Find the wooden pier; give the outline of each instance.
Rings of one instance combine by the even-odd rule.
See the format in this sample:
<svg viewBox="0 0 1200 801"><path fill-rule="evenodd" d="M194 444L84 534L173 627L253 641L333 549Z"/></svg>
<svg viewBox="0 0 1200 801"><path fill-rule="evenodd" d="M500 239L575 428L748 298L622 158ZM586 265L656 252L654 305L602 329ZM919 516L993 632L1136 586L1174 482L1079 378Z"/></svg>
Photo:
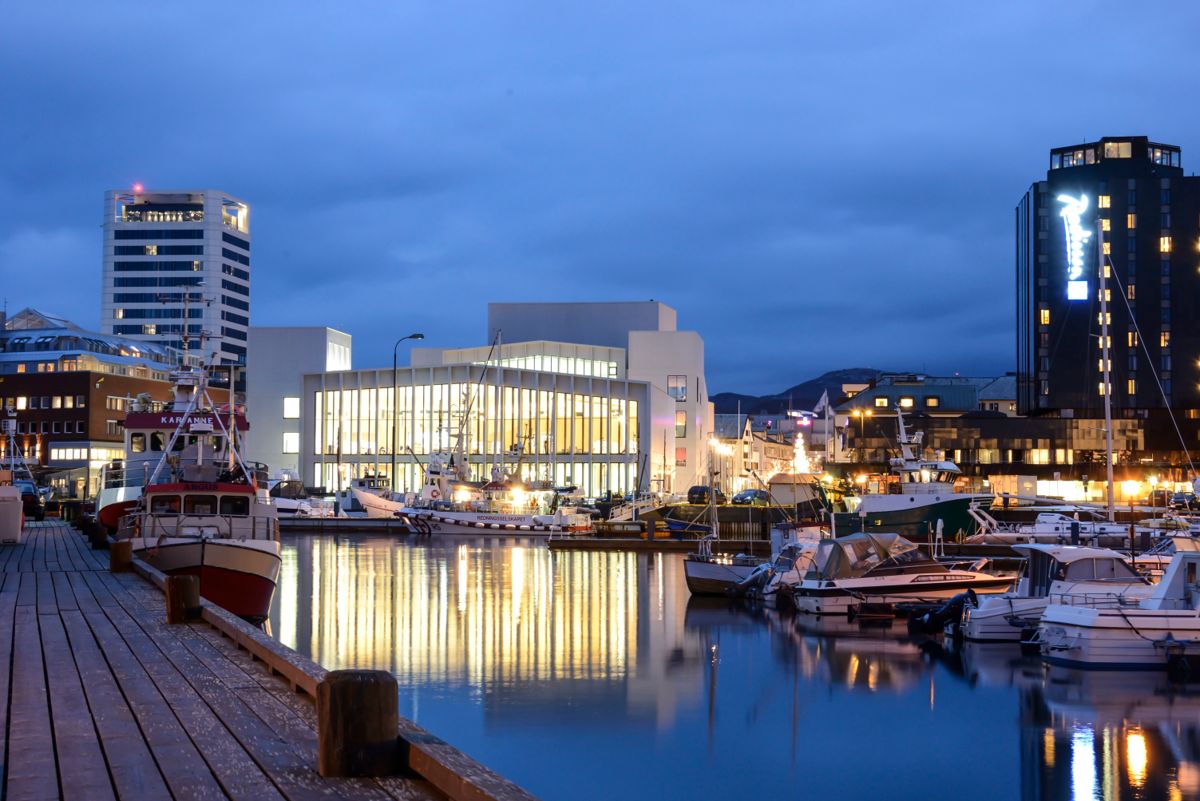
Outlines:
<svg viewBox="0 0 1200 801"><path fill-rule="evenodd" d="M521 801L532 797L416 725L400 720L396 748L402 762L399 775L370 778L327 778L318 773L318 719L313 699L326 671L229 614L204 601L198 621L168 625L160 576L135 560L134 572L110 573L108 552L91 550L86 539L62 522L31 523L24 545L0 544L0 687L8 702L0 707L0 798L21 801L28 799L336 799L422 799L461 798Z"/></svg>

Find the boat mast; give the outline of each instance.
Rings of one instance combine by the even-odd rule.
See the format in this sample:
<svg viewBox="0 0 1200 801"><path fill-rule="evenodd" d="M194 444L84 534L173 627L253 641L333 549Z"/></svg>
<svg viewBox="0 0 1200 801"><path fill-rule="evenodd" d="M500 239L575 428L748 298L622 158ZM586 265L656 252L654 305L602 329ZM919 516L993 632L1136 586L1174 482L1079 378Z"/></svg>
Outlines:
<svg viewBox="0 0 1200 801"><path fill-rule="evenodd" d="M1106 503L1107 515L1110 522L1115 522L1114 491L1113 449L1111 402L1112 391L1109 316L1107 296L1106 268L1103 249L1104 236L1101 219L1098 214L1096 219L1098 277L1101 315L1101 360L1102 364L1106 457Z"/></svg>

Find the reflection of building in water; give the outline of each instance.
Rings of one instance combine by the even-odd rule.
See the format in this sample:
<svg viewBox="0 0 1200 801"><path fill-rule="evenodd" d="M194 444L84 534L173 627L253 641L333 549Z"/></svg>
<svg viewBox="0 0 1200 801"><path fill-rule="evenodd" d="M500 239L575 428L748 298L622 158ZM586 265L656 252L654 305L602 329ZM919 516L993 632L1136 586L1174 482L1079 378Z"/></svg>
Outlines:
<svg viewBox="0 0 1200 801"><path fill-rule="evenodd" d="M1164 675L1052 670L1042 682L1021 687L1022 798L1028 801L1065 798L1086 799L1200 799L1200 696L1182 695L1168 684Z"/></svg>
<svg viewBox="0 0 1200 801"><path fill-rule="evenodd" d="M489 709L519 701L525 713L561 714L565 697L628 717L630 710L613 704L623 692L628 706L667 720L673 719L679 695L700 693L700 644L683 633L686 593L678 559L623 553L550 553L541 539L497 541L453 540L421 546L385 539L298 538L285 544L283 568L271 623L280 640L328 668L355 667L393 671L403 686L442 685L481 688Z"/></svg>

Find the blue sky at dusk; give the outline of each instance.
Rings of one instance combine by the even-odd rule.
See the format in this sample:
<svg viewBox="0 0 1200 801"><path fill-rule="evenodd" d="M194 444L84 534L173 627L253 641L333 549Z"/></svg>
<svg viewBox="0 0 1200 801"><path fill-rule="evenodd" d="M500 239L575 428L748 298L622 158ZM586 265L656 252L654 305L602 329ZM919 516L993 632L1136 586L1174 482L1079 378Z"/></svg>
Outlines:
<svg viewBox="0 0 1200 801"><path fill-rule="evenodd" d="M659 299L678 308L680 327L699 330L706 340L711 391L771 392L832 368L858 366L983 374L1013 369L1013 208L1030 183L1045 172L1049 148L1115 135L1142 135L1182 146L1185 171L1200 157L1196 135L1194 39L1200 8L1191 4L1028 3L690 3L346 3L340 4L8 3L0 13L0 145L0 268L10 311L28 305L97 326L103 191L142 182L149 189L217 187L252 203L253 322L266 325L328 324L353 334L356 367L387 364L394 339L417 329L432 347L483 344L487 301Z"/></svg>

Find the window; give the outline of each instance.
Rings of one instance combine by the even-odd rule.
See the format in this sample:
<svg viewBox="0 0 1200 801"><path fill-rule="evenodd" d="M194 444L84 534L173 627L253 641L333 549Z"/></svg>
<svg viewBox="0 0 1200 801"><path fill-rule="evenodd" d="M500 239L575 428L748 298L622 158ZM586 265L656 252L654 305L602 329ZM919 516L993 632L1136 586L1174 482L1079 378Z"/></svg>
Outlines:
<svg viewBox="0 0 1200 801"><path fill-rule="evenodd" d="M300 437L299 433L289 432L283 433L283 446L282 453L287 454L298 454L300 446Z"/></svg>
<svg viewBox="0 0 1200 801"><path fill-rule="evenodd" d="M62 408L62 396L53 396L52 403L52 408L58 409Z"/></svg>
<svg viewBox="0 0 1200 801"><path fill-rule="evenodd" d="M687 377L684 375L669 375L667 388L668 394L678 402L687 402Z"/></svg>
<svg viewBox="0 0 1200 801"><path fill-rule="evenodd" d="M1106 241L1102 243L1102 251L1104 255L1111 255L1111 243Z"/></svg>
<svg viewBox="0 0 1200 801"><path fill-rule="evenodd" d="M300 415L300 397L285 397L283 400L284 409L283 414L284 419L299 419Z"/></svg>
<svg viewBox="0 0 1200 801"><path fill-rule="evenodd" d="M52 424L52 432L50 433L56 434L61 433L61 423L55 420Z"/></svg>
<svg viewBox="0 0 1200 801"><path fill-rule="evenodd" d="M1098 395L1103 396L1105 395L1105 386L1104 382L1099 382L1098 387Z"/></svg>
<svg viewBox="0 0 1200 801"><path fill-rule="evenodd" d="M220 514L232 516L247 516L249 513L249 498L245 496L222 496L220 499Z"/></svg>
<svg viewBox="0 0 1200 801"><path fill-rule="evenodd" d="M1160 347L1165 348L1170 346L1170 331L1162 331L1160 334Z"/></svg>
<svg viewBox="0 0 1200 801"><path fill-rule="evenodd" d="M912 408L914 405L914 398L911 396L901 396L899 399L899 405L901 408L908 409Z"/></svg>
<svg viewBox="0 0 1200 801"><path fill-rule="evenodd" d="M144 433L135 433L131 435L130 443L132 452L137 453L145 452L146 446L146 437Z"/></svg>
<svg viewBox="0 0 1200 801"><path fill-rule="evenodd" d="M677 447L675 450L675 462L676 466L686 466L687 462L687 449L683 447Z"/></svg>
<svg viewBox="0 0 1200 801"><path fill-rule="evenodd" d="M675 415L675 437L687 437L687 411L677 411Z"/></svg>
<svg viewBox="0 0 1200 801"><path fill-rule="evenodd" d="M925 396L925 406L928 408L936 408L940 407L940 397L936 396Z"/></svg>
<svg viewBox="0 0 1200 801"><path fill-rule="evenodd" d="M158 246L154 244L148 244L144 246L143 255L150 256L158 256Z"/></svg>
<svg viewBox="0 0 1200 801"><path fill-rule="evenodd" d="M1127 392L1130 396L1136 394L1136 383L1135 379L1131 378L1127 380Z"/></svg>
<svg viewBox="0 0 1200 801"><path fill-rule="evenodd" d="M1107 232L1111 230L1111 220L1108 218L1102 218L1101 225L1102 231Z"/></svg>
<svg viewBox="0 0 1200 801"><path fill-rule="evenodd" d="M1098 195L1098 208L1111 208L1111 196L1107 195ZM1104 230L1108 230L1106 227Z"/></svg>
<svg viewBox="0 0 1200 801"><path fill-rule="evenodd" d="M1164 229L1169 229L1171 226L1171 216L1169 212L1165 212L1160 214L1160 227Z"/></svg>
<svg viewBox="0 0 1200 801"><path fill-rule="evenodd" d="M1040 324L1045 326L1050 324L1050 311L1047 307L1039 310L1039 320Z"/></svg>
<svg viewBox="0 0 1200 801"><path fill-rule="evenodd" d="M151 514L178 514L180 509L180 499L178 495L172 495L170 496L153 496L151 500Z"/></svg>
<svg viewBox="0 0 1200 801"><path fill-rule="evenodd" d="M1138 335L1136 331L1130 330L1127 335L1127 343L1128 347L1133 348L1137 347L1139 343L1138 339Z"/></svg>
<svg viewBox="0 0 1200 801"><path fill-rule="evenodd" d="M217 500L216 496L203 495L186 495L184 498L184 514L209 515L217 514Z"/></svg>
<svg viewBox="0 0 1200 801"><path fill-rule="evenodd" d="M1127 285L1127 296L1129 300L1135 300L1135 284L1131 283Z"/></svg>
<svg viewBox="0 0 1200 801"><path fill-rule="evenodd" d="M878 408L887 408L889 405L889 399L885 396L876 396L874 399L874 406Z"/></svg>
<svg viewBox="0 0 1200 801"><path fill-rule="evenodd" d="M1103 147L1105 158L1130 158L1132 154L1131 142L1105 142Z"/></svg>
<svg viewBox="0 0 1200 801"><path fill-rule="evenodd" d="M1171 236L1161 236L1159 246L1160 253L1170 253L1172 249L1172 240Z"/></svg>
<svg viewBox="0 0 1200 801"><path fill-rule="evenodd" d="M1135 229L1137 224L1137 217L1136 213L1131 212L1127 214L1127 229Z"/></svg>

